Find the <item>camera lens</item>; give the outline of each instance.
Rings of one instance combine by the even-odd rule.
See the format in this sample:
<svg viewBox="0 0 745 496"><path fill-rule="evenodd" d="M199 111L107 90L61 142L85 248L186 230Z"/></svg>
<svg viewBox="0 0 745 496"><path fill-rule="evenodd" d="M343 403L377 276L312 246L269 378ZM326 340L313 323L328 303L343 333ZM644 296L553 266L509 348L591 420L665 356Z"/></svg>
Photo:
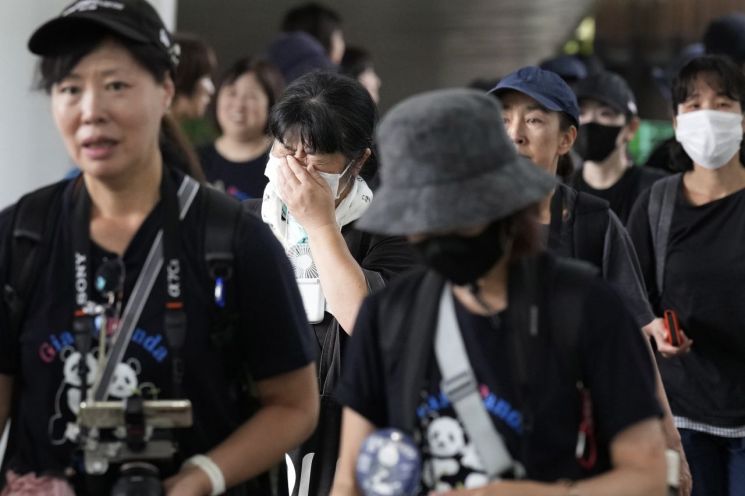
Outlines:
<svg viewBox="0 0 745 496"><path fill-rule="evenodd" d="M160 478L159 470L154 465L143 462L132 462L121 465L120 474L112 489L111 496L161 496L164 494Z"/></svg>

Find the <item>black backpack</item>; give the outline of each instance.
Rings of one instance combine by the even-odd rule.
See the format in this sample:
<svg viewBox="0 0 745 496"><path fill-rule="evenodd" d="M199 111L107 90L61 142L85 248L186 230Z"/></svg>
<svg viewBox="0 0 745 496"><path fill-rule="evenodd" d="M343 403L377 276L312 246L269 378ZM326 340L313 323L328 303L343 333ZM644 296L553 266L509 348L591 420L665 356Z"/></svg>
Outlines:
<svg viewBox="0 0 745 496"><path fill-rule="evenodd" d="M562 243L556 253L562 256L587 261L602 270L605 239L610 220L610 205L604 200L575 190L560 184L555 193L556 199L552 201L551 224L551 232L560 232L562 236L566 236L568 242ZM568 218L564 220L564 210L567 210Z"/></svg>
<svg viewBox="0 0 745 496"><path fill-rule="evenodd" d="M567 308L580 308L588 279L598 278L598 270L586 262L543 255L536 258L524 259L511 269L510 289L515 307L512 313L511 326L520 330L513 352L523 358L517 361L516 377L518 384L529 386L528 391L535 391L537 378L531 371L540 369L526 350L535 345L535 336L530 336L527 330L530 307L536 302L544 322L551 321L551 329L559 331L554 336L565 373L579 384L583 384L579 351L580 311L561 311ZM438 302L445 282L443 277L430 270L423 275L413 302L389 293L389 297L382 300L377 319L382 323L380 345L385 375L398 368L403 368L400 384L397 388L400 408L388 412L390 426L412 434L415 428L415 412L432 354ZM527 450L530 434L531 410L529 406L535 399L530 394L524 398L526 429L522 444L523 460L529 460ZM542 286L559 277L564 284L561 290L547 298Z"/></svg>

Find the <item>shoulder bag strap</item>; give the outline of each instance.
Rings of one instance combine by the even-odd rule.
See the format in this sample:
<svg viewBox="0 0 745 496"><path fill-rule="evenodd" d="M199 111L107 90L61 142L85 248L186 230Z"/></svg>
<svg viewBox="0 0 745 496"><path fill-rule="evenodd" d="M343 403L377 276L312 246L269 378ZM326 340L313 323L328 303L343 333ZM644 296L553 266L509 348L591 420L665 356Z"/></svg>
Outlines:
<svg viewBox="0 0 745 496"><path fill-rule="evenodd" d="M451 285L447 284L443 289L439 304L439 315L435 339L435 354L442 376L441 388L453 406L455 411L474 445L482 461L490 479L495 479L501 475L514 469L514 462L503 439L494 426L483 403L476 378L470 363L456 318Z"/></svg>

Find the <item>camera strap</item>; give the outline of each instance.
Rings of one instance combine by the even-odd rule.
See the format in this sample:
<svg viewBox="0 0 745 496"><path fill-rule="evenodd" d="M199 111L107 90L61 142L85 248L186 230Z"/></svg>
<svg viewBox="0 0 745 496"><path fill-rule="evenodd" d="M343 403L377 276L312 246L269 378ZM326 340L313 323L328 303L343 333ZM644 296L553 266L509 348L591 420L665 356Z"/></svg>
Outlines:
<svg viewBox="0 0 745 496"><path fill-rule="evenodd" d="M502 437L495 427L484 405L477 381L469 359L456 317L451 284L446 284L441 294L437 327L435 337L435 354L442 377L441 388L452 404L456 413L480 457L487 475L493 480L506 473L512 472L519 476L519 469L509 452Z"/></svg>
<svg viewBox="0 0 745 496"><path fill-rule="evenodd" d="M164 322L164 329L171 351L173 370L174 393L178 396L183 375L183 366L180 354L186 335L186 319L183 307L181 280L179 223L186 215L199 189L199 183L188 176L184 177L177 192L167 169L164 169L160 190L164 214L164 228L158 231L120 319L118 331L101 372L94 385L93 400L100 401L105 399L116 367L122 360L127 347L157 278L166 261L166 300ZM74 327L76 331L76 345L81 355L81 365L84 364L94 326L89 306L92 284L89 267L90 263L90 198L83 182L74 209L74 220L72 230L74 257L74 285L76 309L74 315Z"/></svg>

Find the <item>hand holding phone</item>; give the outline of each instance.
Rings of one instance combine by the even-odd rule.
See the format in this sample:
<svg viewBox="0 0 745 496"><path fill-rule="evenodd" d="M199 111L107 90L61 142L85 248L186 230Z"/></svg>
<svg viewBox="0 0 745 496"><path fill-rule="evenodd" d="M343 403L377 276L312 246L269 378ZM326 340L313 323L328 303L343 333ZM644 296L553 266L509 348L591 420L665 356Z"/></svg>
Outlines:
<svg viewBox="0 0 745 496"><path fill-rule="evenodd" d="M663 312L663 318L656 319L652 323L645 327L645 332L649 335L654 338L657 348L661 355L667 358L682 355L690 351L693 341L687 337L680 325L675 310L668 309Z"/></svg>
<svg viewBox="0 0 745 496"><path fill-rule="evenodd" d="M676 312L669 309L664 311L663 318L666 334L666 342L675 347L679 347L683 341Z"/></svg>

